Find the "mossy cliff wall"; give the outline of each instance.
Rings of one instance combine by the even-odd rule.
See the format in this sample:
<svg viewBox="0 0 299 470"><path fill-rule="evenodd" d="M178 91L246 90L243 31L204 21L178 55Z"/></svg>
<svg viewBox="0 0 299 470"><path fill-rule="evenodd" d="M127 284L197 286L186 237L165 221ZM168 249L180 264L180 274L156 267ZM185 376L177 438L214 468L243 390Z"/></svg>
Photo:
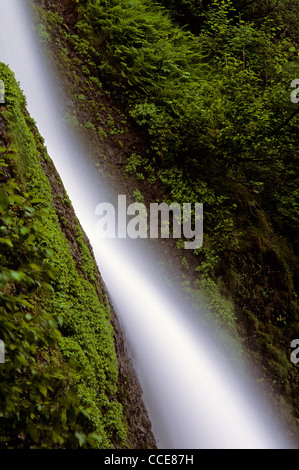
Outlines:
<svg viewBox="0 0 299 470"><path fill-rule="evenodd" d="M156 447L150 424L141 396L142 392L125 351L125 344L115 314L112 309L88 241L77 219L63 185L45 148L35 123L26 110L26 101L10 69L0 62L0 75L5 84L5 104L0 106L1 185L0 202L1 236L0 313L1 337L6 347L5 362L1 366L0 411L0 447L51 447L133 448Z"/></svg>

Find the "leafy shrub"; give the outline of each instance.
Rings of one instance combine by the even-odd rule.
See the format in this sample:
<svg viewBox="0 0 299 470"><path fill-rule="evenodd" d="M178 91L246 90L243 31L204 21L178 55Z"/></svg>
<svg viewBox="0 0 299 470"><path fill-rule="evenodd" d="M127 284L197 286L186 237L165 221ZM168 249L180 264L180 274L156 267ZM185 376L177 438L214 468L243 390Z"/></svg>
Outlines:
<svg viewBox="0 0 299 470"><path fill-rule="evenodd" d="M1 447L23 446L38 447L69 445L74 439L73 435L81 429L77 422L80 411L80 406L73 384L72 370L65 365L58 347L62 337L58 329L58 323L52 316L41 309L36 308L36 296L42 291L50 295L51 287L49 283L56 275L55 271L51 266L52 251L43 245L44 236L38 227L41 220L48 215L46 209L36 209L36 205L42 201L30 198L28 194L23 194L15 181L11 177L0 189L0 219L1 233L0 244L1 248L0 299L0 313L1 335L6 348L5 362L1 367L0 413ZM1 148L2 156L2 169L9 157L5 148Z"/></svg>

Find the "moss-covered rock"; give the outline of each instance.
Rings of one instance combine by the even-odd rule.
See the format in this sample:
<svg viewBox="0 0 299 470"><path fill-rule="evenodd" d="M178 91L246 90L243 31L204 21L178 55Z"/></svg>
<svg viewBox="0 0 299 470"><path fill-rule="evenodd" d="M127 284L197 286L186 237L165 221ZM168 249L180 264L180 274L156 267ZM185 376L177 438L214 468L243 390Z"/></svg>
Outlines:
<svg viewBox="0 0 299 470"><path fill-rule="evenodd" d="M0 299L1 334L7 349L5 366L1 364L0 447L90 447L94 448L129 447L155 447L146 411L141 399L141 391L124 349L122 335L111 307L88 241L76 217L63 186L34 123L26 109L26 101L12 73L6 65L0 63L0 77L5 82L6 102L0 109L1 169L1 179L4 183L1 194L1 230L4 235L0 241L6 250L1 257L1 281L3 289ZM120 397L129 393L142 410L138 421L145 423L146 432L140 437L138 424L128 429L128 408L124 411ZM125 377L132 382L128 386Z"/></svg>

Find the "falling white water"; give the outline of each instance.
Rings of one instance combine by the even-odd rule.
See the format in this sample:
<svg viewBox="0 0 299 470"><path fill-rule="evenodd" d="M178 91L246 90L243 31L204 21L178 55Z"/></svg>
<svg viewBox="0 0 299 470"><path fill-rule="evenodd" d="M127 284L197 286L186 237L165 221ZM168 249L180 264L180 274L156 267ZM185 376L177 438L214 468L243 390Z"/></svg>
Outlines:
<svg viewBox="0 0 299 470"><path fill-rule="evenodd" d="M82 154L80 145L68 131L63 122L63 112L56 98L55 79L47 68L34 29L26 0L0 0L0 60L10 66L19 81L27 99L29 112L35 120L52 159L61 177L82 226L91 241L100 270L127 338L144 394L144 401L149 412L158 446L162 448L182 449L213 448L288 448L292 446L275 418L270 418L259 398L259 392L229 360L219 345L215 345L207 332L203 330L195 313L186 305L177 290L175 297L162 282L155 264L144 249L135 240L98 240L95 228L95 206L101 202L115 202L115 195L108 190L89 164L87 155Z"/></svg>

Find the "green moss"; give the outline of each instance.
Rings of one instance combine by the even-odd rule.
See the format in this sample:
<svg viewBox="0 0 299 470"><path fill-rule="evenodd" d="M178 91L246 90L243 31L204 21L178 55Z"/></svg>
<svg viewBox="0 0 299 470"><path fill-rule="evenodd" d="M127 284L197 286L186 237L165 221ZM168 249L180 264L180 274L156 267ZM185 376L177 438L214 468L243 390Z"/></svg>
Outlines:
<svg viewBox="0 0 299 470"><path fill-rule="evenodd" d="M85 243L81 228L77 222L76 229L76 237L81 250L82 266L85 276L78 273L75 261L72 257L53 205L53 199L49 181L42 169L42 160L50 161L32 120L25 111L25 100L15 81L14 77L6 65L0 64L1 78L5 81L7 106L1 109L1 114L5 121L7 137L16 150L15 168L20 187L34 199L41 201L47 212L47 219L36 219L36 226L43 234L42 246L53 251L53 256L47 260L49 267L56 270L57 276L50 282L51 293L44 297L43 286L34 300L33 312L40 308L58 321L60 325L61 340L58 345L62 355L64 367L74 371L73 391L79 404L85 411L85 417L82 422L83 431L77 441L86 447L94 446L104 448L123 445L126 434L122 413L122 407L115 399L117 392L117 366L110 315L105 298L100 299L96 282L96 267L88 247ZM38 415L38 409L32 413ZM25 441L29 436L24 436Z"/></svg>

